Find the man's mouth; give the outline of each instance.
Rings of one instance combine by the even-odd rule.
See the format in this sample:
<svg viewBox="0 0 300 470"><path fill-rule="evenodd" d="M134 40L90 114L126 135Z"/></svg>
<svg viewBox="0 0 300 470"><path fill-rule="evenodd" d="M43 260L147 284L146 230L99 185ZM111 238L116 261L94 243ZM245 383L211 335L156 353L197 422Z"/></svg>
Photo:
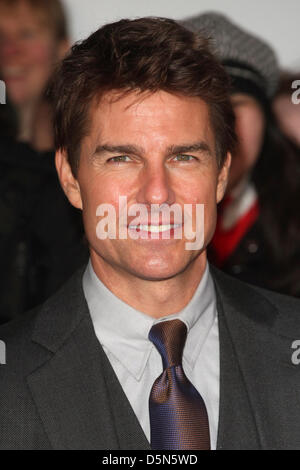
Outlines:
<svg viewBox="0 0 300 470"><path fill-rule="evenodd" d="M181 227L183 225L181 224L168 224L164 225L163 224L159 225L129 225L129 229L137 231L141 231L153 233L160 233L168 231L174 230Z"/></svg>

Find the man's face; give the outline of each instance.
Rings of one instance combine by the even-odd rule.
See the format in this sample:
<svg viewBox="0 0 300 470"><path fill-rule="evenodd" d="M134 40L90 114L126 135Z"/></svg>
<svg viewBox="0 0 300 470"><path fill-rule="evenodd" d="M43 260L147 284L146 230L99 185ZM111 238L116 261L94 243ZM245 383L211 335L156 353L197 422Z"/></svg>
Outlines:
<svg viewBox="0 0 300 470"><path fill-rule="evenodd" d="M37 100L43 92L48 81L52 73L54 65L62 54L62 42L60 43L55 39L54 34L46 24L46 18L43 18L41 14L31 8L26 1L20 1L12 7L0 5L0 61L1 67L0 74L6 85L7 92L12 103L16 105L28 104Z"/></svg>
<svg viewBox="0 0 300 470"><path fill-rule="evenodd" d="M158 280L172 277L184 272L194 261L205 266L205 248L214 233L216 218L216 204L222 197L225 189L230 155L221 172L218 168L215 153L215 141L210 122L208 106L200 99L174 95L161 91L141 97L134 93L112 101L108 95L98 105L91 109L91 129L88 136L83 139L77 181L73 179L64 155L57 153L57 165L62 185L73 205L82 208L85 230L90 246L91 259L95 270L106 266L123 274L149 280ZM165 239L160 236L153 239L151 235L153 227L144 228L142 232L150 237L146 239L140 235L138 239L133 239L129 236L125 239L112 239L100 240L95 231L100 218L96 214L98 205L105 203L112 205L116 211L118 224L120 218L119 203L119 196L126 196L128 209L135 204L142 204L149 213L153 204L169 206L175 203L181 207L183 215L185 204L190 204L194 208L199 204L204 204L204 247L194 250L187 250L184 229L181 239L174 239L174 231L168 229L169 239ZM185 222L177 217L173 222L179 225ZM131 223L134 217L128 217L127 230ZM162 226L162 218L158 223Z"/></svg>

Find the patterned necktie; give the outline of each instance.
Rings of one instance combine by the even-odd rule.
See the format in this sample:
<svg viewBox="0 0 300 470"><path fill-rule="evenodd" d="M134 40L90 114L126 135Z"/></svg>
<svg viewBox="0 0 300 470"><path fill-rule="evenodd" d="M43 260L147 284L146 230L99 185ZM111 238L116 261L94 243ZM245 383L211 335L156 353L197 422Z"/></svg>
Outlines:
<svg viewBox="0 0 300 470"><path fill-rule="evenodd" d="M187 333L187 326L180 320L177 319L158 323L153 326L149 333L149 338L154 344L162 357L164 372L155 380L150 394L149 405L151 432L151 448L159 450L178 450L182 449L195 450L210 450L210 442L208 418L204 401L195 388L187 378L182 367L182 355Z"/></svg>

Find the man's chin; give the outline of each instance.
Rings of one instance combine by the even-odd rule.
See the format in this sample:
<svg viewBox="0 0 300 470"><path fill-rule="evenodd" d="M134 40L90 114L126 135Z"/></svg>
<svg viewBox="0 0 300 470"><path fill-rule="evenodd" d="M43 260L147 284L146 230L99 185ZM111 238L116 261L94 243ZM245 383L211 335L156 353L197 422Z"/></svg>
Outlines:
<svg viewBox="0 0 300 470"><path fill-rule="evenodd" d="M186 263L181 263L177 265L164 264L164 265L158 263L148 264L144 263L144 265L139 267L135 265L135 266L130 265L129 270L133 276L139 278L143 280L152 281L162 281L174 278L182 273L187 270L191 262L184 262Z"/></svg>
<svg viewBox="0 0 300 470"><path fill-rule="evenodd" d="M140 253L137 249L135 253L130 250L131 257L128 251L122 255L117 257L107 253L105 254L99 250L95 250L91 249L90 251L94 269L98 264L101 272L114 270L120 276L126 278L134 278L149 281L162 281L174 278L179 275L190 269L201 253L189 251L184 253L184 256L176 251L172 253L161 252L157 249L157 253L147 252Z"/></svg>
<svg viewBox="0 0 300 470"><path fill-rule="evenodd" d="M135 273L135 277L139 277L142 280L156 282L163 281L174 278L179 274L179 272L159 273L150 272L148 273L142 272L144 273Z"/></svg>

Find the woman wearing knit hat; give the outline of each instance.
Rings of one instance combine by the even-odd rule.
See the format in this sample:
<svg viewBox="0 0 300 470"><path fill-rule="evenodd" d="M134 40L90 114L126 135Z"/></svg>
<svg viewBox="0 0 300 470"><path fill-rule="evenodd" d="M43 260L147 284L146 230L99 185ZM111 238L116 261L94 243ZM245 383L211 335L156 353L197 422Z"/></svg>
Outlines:
<svg viewBox="0 0 300 470"><path fill-rule="evenodd" d="M276 91L279 75L279 70L274 52L266 43L238 27L222 15L215 13L207 13L189 19L183 23L187 28L205 35L211 39L212 47L229 74L232 82L232 102L236 117L236 129L238 144L232 160L231 173L226 197L219 207L218 221L214 238L211 245L210 261L225 271L241 279L265 288L273 289L286 294L300 296L300 223L299 210L300 188L300 165L299 150L282 134L271 110L271 100Z"/></svg>

